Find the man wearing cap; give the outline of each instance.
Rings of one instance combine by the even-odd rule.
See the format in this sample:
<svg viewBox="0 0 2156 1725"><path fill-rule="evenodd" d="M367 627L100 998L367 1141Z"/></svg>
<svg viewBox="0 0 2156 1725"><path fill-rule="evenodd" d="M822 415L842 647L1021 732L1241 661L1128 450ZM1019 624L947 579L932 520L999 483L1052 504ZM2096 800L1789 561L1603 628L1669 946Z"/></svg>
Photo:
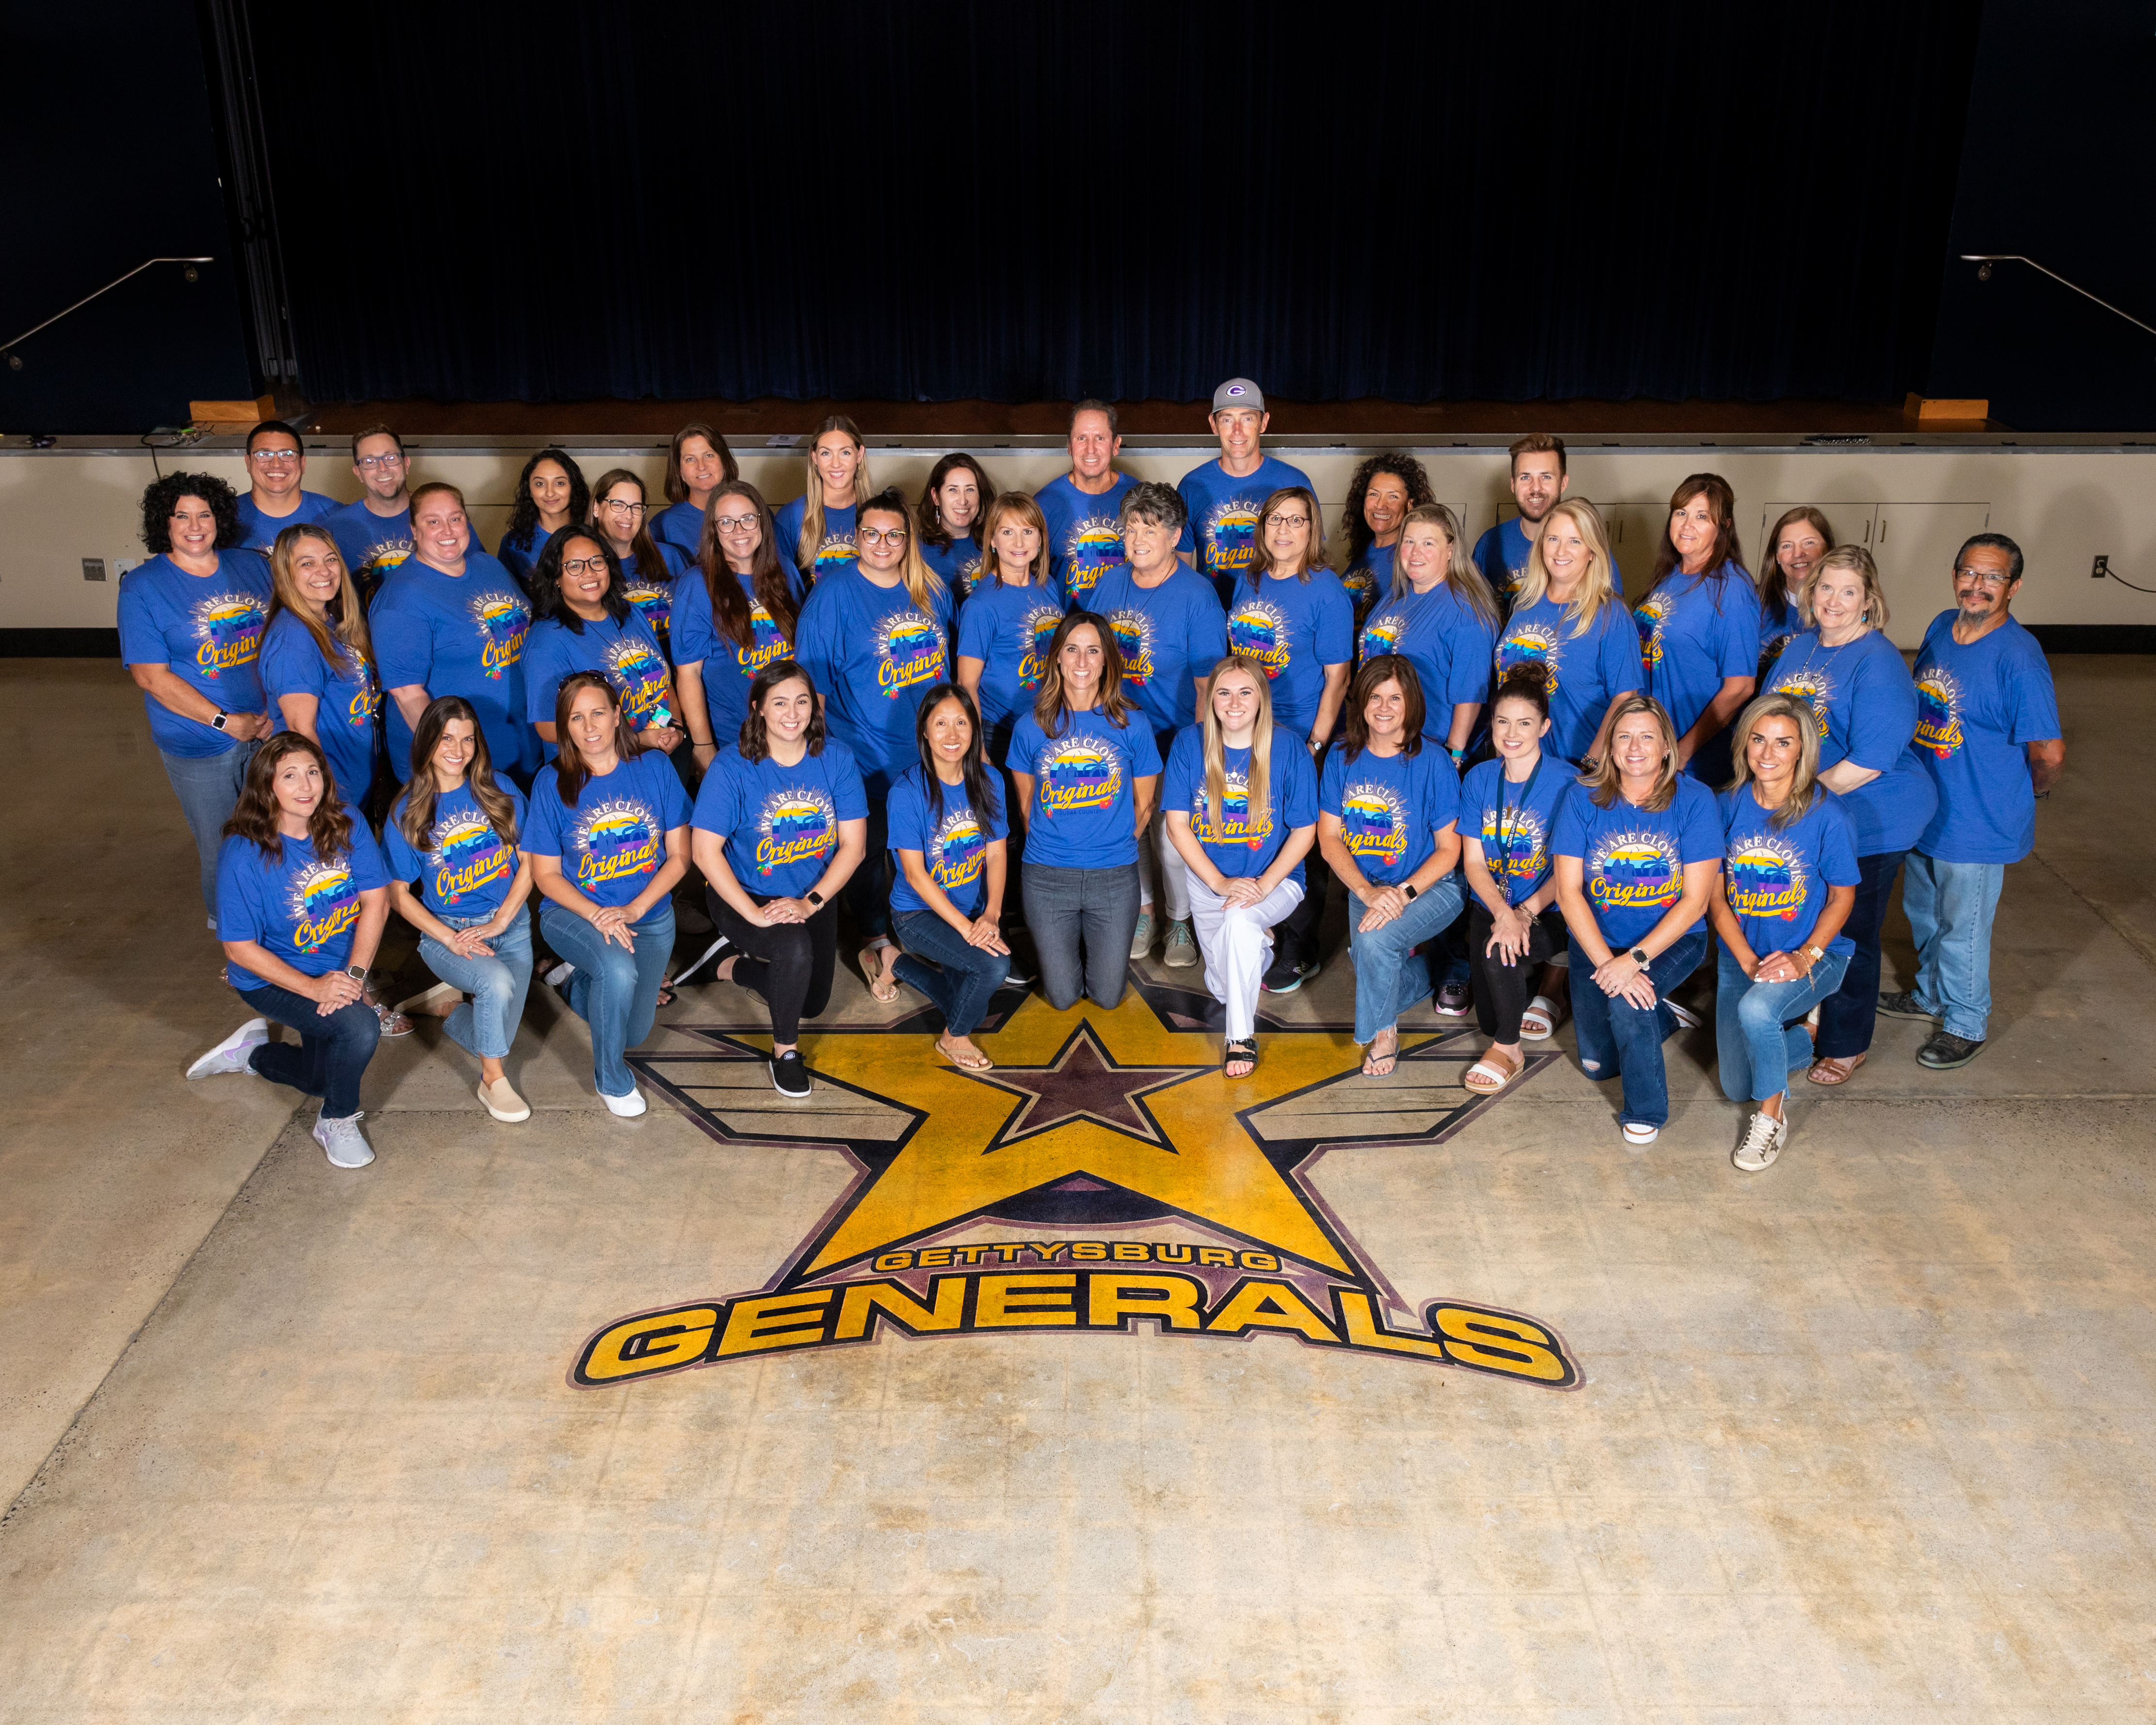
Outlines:
<svg viewBox="0 0 2156 1725"><path fill-rule="evenodd" d="M1201 573L1209 577L1224 606L1232 603L1234 583L1250 567L1257 546L1262 507L1271 492L1291 485L1315 489L1301 470L1264 454L1260 443L1270 419L1259 385L1246 377L1235 377L1215 389L1209 424L1220 442L1221 455L1187 473L1177 487L1188 515L1178 552Z"/></svg>
<svg viewBox="0 0 2156 1725"><path fill-rule="evenodd" d="M1033 494L1048 526L1051 572L1068 605L1087 606L1095 585L1103 572L1122 565L1124 556L1119 521L1121 501L1136 482L1113 468L1121 444L1116 410L1110 403L1087 398L1071 409L1067 440L1071 465L1070 471Z"/></svg>

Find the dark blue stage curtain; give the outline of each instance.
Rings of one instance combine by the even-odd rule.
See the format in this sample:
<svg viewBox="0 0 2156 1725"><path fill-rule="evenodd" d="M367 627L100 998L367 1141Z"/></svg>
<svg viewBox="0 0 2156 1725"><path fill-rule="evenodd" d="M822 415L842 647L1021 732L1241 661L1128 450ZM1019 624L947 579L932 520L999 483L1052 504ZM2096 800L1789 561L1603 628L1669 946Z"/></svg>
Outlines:
<svg viewBox="0 0 2156 1725"><path fill-rule="evenodd" d="M1804 5L1272 5L759 0L694 7L384 3L361 8L255 7L253 29L305 386L313 398L565 399L589 398L1196 398L1240 371L1285 398L1880 399L1915 382L1928 351L1979 13L1967 0L1808 0Z"/></svg>

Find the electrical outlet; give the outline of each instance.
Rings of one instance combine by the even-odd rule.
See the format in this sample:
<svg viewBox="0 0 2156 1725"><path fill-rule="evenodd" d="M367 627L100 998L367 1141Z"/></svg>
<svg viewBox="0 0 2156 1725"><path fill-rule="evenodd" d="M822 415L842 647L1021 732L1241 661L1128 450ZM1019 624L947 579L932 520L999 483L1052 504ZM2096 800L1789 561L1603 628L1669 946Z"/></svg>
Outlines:
<svg viewBox="0 0 2156 1725"><path fill-rule="evenodd" d="M139 567L142 560L129 557L112 559L110 566L115 577L123 577L135 567Z"/></svg>
<svg viewBox="0 0 2156 1725"><path fill-rule="evenodd" d="M2092 572L2092 578L2100 579L2107 578L2110 573L2107 555L2097 555L2094 559Z"/></svg>
<svg viewBox="0 0 2156 1725"><path fill-rule="evenodd" d="M106 562L102 557L83 557L81 561L83 578L86 582L105 583L107 579Z"/></svg>

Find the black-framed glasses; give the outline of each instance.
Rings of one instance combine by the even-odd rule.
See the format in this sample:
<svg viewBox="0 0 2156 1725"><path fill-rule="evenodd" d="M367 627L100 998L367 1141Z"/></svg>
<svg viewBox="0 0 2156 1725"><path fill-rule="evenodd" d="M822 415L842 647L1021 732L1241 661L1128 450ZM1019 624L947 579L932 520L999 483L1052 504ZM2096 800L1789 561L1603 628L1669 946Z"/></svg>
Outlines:
<svg viewBox="0 0 2156 1725"><path fill-rule="evenodd" d="M401 452L355 458L355 465L364 470L376 470L403 465L407 459Z"/></svg>
<svg viewBox="0 0 2156 1725"><path fill-rule="evenodd" d="M607 565L603 557L595 557L582 559L564 559L560 566L563 573L572 576L579 576L587 572L606 573Z"/></svg>
<svg viewBox="0 0 2156 1725"><path fill-rule="evenodd" d="M1265 517L1265 522L1268 526L1278 528L1304 528L1309 526L1310 518L1306 515L1292 516L1276 513Z"/></svg>
<svg viewBox="0 0 2156 1725"><path fill-rule="evenodd" d="M645 512L647 506L641 502L630 503L624 501L609 499L605 501L603 506L615 515L631 517L641 515Z"/></svg>
<svg viewBox="0 0 2156 1725"><path fill-rule="evenodd" d="M753 514L737 516L721 516L712 517L715 528L722 532L733 532L744 531L758 523L758 517Z"/></svg>

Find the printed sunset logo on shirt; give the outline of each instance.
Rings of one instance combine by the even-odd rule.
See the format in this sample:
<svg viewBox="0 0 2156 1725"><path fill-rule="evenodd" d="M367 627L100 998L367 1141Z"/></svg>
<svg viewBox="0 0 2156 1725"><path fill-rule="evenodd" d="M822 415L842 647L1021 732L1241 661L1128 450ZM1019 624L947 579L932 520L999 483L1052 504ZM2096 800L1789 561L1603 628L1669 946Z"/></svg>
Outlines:
<svg viewBox="0 0 2156 1725"><path fill-rule="evenodd" d="M1253 850L1259 850L1274 829L1270 805L1251 824L1247 772L1224 769L1220 823L1216 827L1210 819L1210 801L1202 778L1194 785L1191 814L1194 831L1200 844L1219 845L1242 845Z"/></svg>
<svg viewBox="0 0 2156 1725"><path fill-rule="evenodd" d="M481 662L488 679L497 680L520 660L530 621L530 611L521 595L490 592L475 596L470 602L470 611L486 643Z"/></svg>
<svg viewBox="0 0 2156 1725"><path fill-rule="evenodd" d="M1750 836L1733 843L1729 851L1725 889L1729 905L1738 916L1795 920L1805 903L1807 875L1799 850L1785 839L1770 833Z"/></svg>
<svg viewBox="0 0 2156 1725"><path fill-rule="evenodd" d="M1958 681L1950 672L1936 664L1921 666L1916 677L1918 713L1914 742L1943 760L1958 752L1964 740L1958 717L1962 693Z"/></svg>
<svg viewBox="0 0 2156 1725"><path fill-rule="evenodd" d="M211 677L256 661L266 621L266 608L262 599L248 593L220 594L201 601L192 608L192 628L200 643L194 659L198 670Z"/></svg>
<svg viewBox="0 0 2156 1725"><path fill-rule="evenodd" d="M662 645L668 640L670 624L670 587L664 588L647 581L638 580L624 583L624 594Z"/></svg>
<svg viewBox="0 0 2156 1725"><path fill-rule="evenodd" d="M1359 863L1367 857L1390 867L1398 865L1404 855L1409 842L1408 810L1397 789L1381 781L1353 783L1344 787L1341 817L1343 842L1350 855Z"/></svg>
<svg viewBox="0 0 2156 1725"><path fill-rule="evenodd" d="M1080 737L1050 744L1040 756L1036 803L1045 816L1063 812L1112 807L1122 785L1120 758L1115 752Z"/></svg>
<svg viewBox="0 0 2156 1725"><path fill-rule="evenodd" d="M878 627L878 686L886 697L894 699L908 689L941 680L944 674L947 640L934 619L917 610L910 609L890 614Z"/></svg>
<svg viewBox="0 0 2156 1725"><path fill-rule="evenodd" d="M767 876L780 867L816 859L836 847L838 820L834 803L820 787L790 787L767 797L757 818L758 841L755 853L757 872Z"/></svg>
<svg viewBox="0 0 2156 1725"><path fill-rule="evenodd" d="M1240 599L1229 616L1229 640L1231 652L1255 660L1264 669L1269 680L1276 679L1287 668L1291 656L1290 622L1284 611L1260 598Z"/></svg>
<svg viewBox="0 0 2156 1725"><path fill-rule="evenodd" d="M575 878L580 887L657 872L664 845L649 810L642 803L631 800L606 801L580 814L571 837L578 855Z"/></svg>
<svg viewBox="0 0 2156 1725"><path fill-rule="evenodd" d="M1676 903L1682 895L1682 866L1672 839L1660 832L1646 831L1614 834L1599 840L1588 862L1589 896L1598 906L1611 908L1666 907Z"/></svg>
<svg viewBox="0 0 2156 1725"><path fill-rule="evenodd" d="M1230 498L1216 504L1207 515L1202 531L1210 547L1209 567L1215 573L1240 573L1248 568L1253 558L1258 527L1258 502L1250 499Z"/></svg>
<svg viewBox="0 0 2156 1725"><path fill-rule="evenodd" d="M1370 620L1365 626L1362 638L1362 656L1366 659L1397 653L1399 642L1407 626L1408 618L1404 611L1393 610Z"/></svg>
<svg viewBox="0 0 2156 1725"><path fill-rule="evenodd" d="M1758 678L1763 684L1794 637L1794 631L1784 630L1774 635L1763 645L1757 673ZM1825 734L1822 718L1822 735Z"/></svg>
<svg viewBox="0 0 2156 1725"><path fill-rule="evenodd" d="M1021 620L1021 627L1030 644L1019 661L1017 675L1019 685L1029 690L1037 689L1043 675L1050 645L1056 629L1060 626L1063 614L1050 604L1042 603L1029 608Z"/></svg>
<svg viewBox="0 0 2156 1725"><path fill-rule="evenodd" d="M828 532L817 552L811 572L813 579L854 563L858 555L853 535Z"/></svg>
<svg viewBox="0 0 2156 1725"><path fill-rule="evenodd" d="M752 645L736 648L737 664L752 675L792 653L792 644L766 608L759 603L752 602L749 622Z"/></svg>
<svg viewBox="0 0 2156 1725"><path fill-rule="evenodd" d="M1123 565L1125 557L1120 531L1115 519L1095 516L1074 523L1065 536L1063 550L1065 562L1065 587L1073 602L1092 592L1101 573Z"/></svg>
<svg viewBox="0 0 2156 1725"><path fill-rule="evenodd" d="M1358 564L1340 577L1341 584L1348 595L1354 608L1358 612L1374 601L1378 592L1378 584L1374 573L1368 565Z"/></svg>
<svg viewBox="0 0 2156 1725"><path fill-rule="evenodd" d="M955 572L956 585L963 597L971 597L977 588L983 572L983 559L978 552L958 562Z"/></svg>
<svg viewBox="0 0 2156 1725"><path fill-rule="evenodd" d="M1531 809L1515 806L1507 808L1486 807L1481 812L1478 834L1486 863L1494 864L1493 872L1502 879L1527 881L1539 877L1549 865L1546 851L1547 834L1542 819Z"/></svg>
<svg viewBox="0 0 2156 1725"><path fill-rule="evenodd" d="M1829 708L1835 685L1824 667L1807 665L1785 675L1774 685L1774 692L1805 702L1814 712L1819 736L1825 740L1829 732Z"/></svg>
<svg viewBox="0 0 2156 1725"><path fill-rule="evenodd" d="M608 644L606 652L606 674L619 692L637 729L667 724L671 716L665 701L669 691L665 660L639 639L625 636Z"/></svg>
<svg viewBox="0 0 2156 1725"><path fill-rule="evenodd" d="M1151 619L1143 610L1127 607L1111 614L1108 620L1124 664L1124 683L1133 687L1145 687L1155 673L1150 647L1152 630Z"/></svg>
<svg viewBox="0 0 2156 1725"><path fill-rule="evenodd" d="M360 894L346 860L337 859L326 862L317 860L305 864L295 873L288 906L293 918L292 946L301 952L318 950L354 927L360 906Z"/></svg>
<svg viewBox="0 0 2156 1725"><path fill-rule="evenodd" d="M1517 665L1532 665L1543 668L1546 692L1553 693L1558 685L1557 669L1561 653L1558 628L1547 624L1536 622L1512 624L1501 639L1496 652L1498 679Z"/></svg>
<svg viewBox="0 0 2156 1725"><path fill-rule="evenodd" d="M1635 610L1634 615L1636 628L1640 639L1643 668L1650 669L1661 662L1663 656L1662 628L1674 608L1667 597L1659 593L1650 596Z"/></svg>
<svg viewBox="0 0 2156 1725"><path fill-rule="evenodd" d="M436 824L431 834L434 846L425 858L434 872L434 896L453 906L464 896L494 881L508 880L513 872L513 855L488 822L475 815L456 815Z"/></svg>
<svg viewBox="0 0 2156 1725"><path fill-rule="evenodd" d="M969 805L947 811L930 841L933 856L929 872L938 886L947 890L970 885L980 878L988 839Z"/></svg>

